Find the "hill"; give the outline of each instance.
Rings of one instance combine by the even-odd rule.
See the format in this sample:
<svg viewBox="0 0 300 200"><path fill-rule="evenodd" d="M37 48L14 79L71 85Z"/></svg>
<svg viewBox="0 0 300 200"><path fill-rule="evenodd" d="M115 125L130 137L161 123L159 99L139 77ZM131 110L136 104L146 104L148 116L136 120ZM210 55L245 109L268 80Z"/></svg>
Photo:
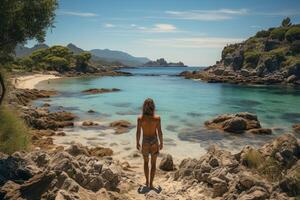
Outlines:
<svg viewBox="0 0 300 200"><path fill-rule="evenodd" d="M130 66L138 66L150 61L148 58L144 57L135 57L125 52L112 50L106 49L94 49L89 52L93 53L91 54L103 60L105 60L109 62L119 62L125 65Z"/></svg>
<svg viewBox="0 0 300 200"><path fill-rule="evenodd" d="M150 61L148 58L144 57L135 57L125 52L106 49L95 49L86 52L90 52L92 56L91 60L98 63L114 63L121 64L127 66L140 66ZM31 48L20 45L19 44L15 50L16 57L21 58L21 57L30 56L35 50L48 48L49 46L45 44L38 44ZM87 51L71 43L66 46L74 55L82 53Z"/></svg>
<svg viewBox="0 0 300 200"><path fill-rule="evenodd" d="M216 64L207 68L203 71L196 71L191 73L185 72L181 74L187 78L195 78L204 80L210 82L224 82L250 84L295 84L300 85L300 24L291 24L289 18L285 18L280 27L275 27L257 32L255 36L251 37L243 42L226 46L222 52L221 60L216 62Z"/></svg>

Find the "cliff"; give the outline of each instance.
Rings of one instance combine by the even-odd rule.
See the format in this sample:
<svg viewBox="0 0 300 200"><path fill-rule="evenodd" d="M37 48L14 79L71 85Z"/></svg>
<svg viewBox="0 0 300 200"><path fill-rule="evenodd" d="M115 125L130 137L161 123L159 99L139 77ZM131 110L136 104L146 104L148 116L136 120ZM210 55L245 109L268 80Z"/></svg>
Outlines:
<svg viewBox="0 0 300 200"><path fill-rule="evenodd" d="M300 84L300 24L285 24L284 21L280 27L271 28L257 32L255 36L251 37L243 42L226 46L222 51L221 60L216 62L216 64L207 68L203 71L196 71L191 73L187 72L182 73L182 75L188 78L198 78L210 82L225 82L234 83L257 84Z"/></svg>

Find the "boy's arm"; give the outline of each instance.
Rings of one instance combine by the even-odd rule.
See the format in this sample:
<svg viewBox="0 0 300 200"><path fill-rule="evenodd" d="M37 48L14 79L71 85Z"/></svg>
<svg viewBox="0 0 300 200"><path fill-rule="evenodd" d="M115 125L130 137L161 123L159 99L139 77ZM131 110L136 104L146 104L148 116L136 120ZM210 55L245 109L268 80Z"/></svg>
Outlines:
<svg viewBox="0 0 300 200"><path fill-rule="evenodd" d="M141 122L140 116L137 120L137 124L136 139L136 147L139 151L140 149L140 143L141 129L141 124L140 120Z"/></svg>
<svg viewBox="0 0 300 200"><path fill-rule="evenodd" d="M163 147L163 136L161 126L161 120L159 117L158 121L158 125L157 130L160 143L160 151Z"/></svg>

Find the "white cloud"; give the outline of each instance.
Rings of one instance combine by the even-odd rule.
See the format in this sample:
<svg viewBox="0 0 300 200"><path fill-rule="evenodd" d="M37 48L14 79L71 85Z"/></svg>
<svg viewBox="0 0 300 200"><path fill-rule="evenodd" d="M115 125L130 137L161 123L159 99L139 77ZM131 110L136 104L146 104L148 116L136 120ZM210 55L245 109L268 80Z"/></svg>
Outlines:
<svg viewBox="0 0 300 200"><path fill-rule="evenodd" d="M104 23L104 27L109 28L113 28L117 26L115 25L110 23L106 23L105 25Z"/></svg>
<svg viewBox="0 0 300 200"><path fill-rule="evenodd" d="M173 32L177 31L177 30L176 26L175 26L171 24L165 24L159 23L161 24L155 24L151 27L140 26L136 25L133 27L136 28L138 30L143 32L158 33Z"/></svg>
<svg viewBox="0 0 300 200"><path fill-rule="evenodd" d="M237 43L242 41L245 39L239 38L232 38L212 37L192 37L188 38L177 38L157 39L147 39L143 40L143 43L150 46L155 46L173 48L222 48L227 45L230 44Z"/></svg>
<svg viewBox="0 0 300 200"><path fill-rule="evenodd" d="M174 25L170 24L156 24L155 23L154 28L151 29L152 31L157 32L172 32L176 30L176 27Z"/></svg>
<svg viewBox="0 0 300 200"><path fill-rule="evenodd" d="M77 16L82 17L94 17L99 16L95 13L87 12L82 12L66 11L59 11L58 14L61 15Z"/></svg>
<svg viewBox="0 0 300 200"><path fill-rule="evenodd" d="M248 10L246 9L221 9L217 10L199 10L179 11L165 11L165 12L169 17L177 19L189 20L208 21L214 21L225 20L233 18L235 16L240 15L244 15L248 14Z"/></svg>
<svg viewBox="0 0 300 200"><path fill-rule="evenodd" d="M138 25L134 24L129 25L132 27L136 27Z"/></svg>

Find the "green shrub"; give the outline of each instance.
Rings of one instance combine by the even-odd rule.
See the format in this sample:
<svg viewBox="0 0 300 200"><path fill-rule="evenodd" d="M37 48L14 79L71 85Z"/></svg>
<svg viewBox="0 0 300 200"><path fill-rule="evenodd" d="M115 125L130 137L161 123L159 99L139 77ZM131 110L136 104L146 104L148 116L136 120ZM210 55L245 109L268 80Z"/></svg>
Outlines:
<svg viewBox="0 0 300 200"><path fill-rule="evenodd" d="M264 38L269 36L270 35L270 31L263 30L258 32L257 32L255 36L255 37L260 38Z"/></svg>
<svg viewBox="0 0 300 200"><path fill-rule="evenodd" d="M292 52L293 53L298 54L296 53L300 53L300 40L295 40L297 41L293 41L290 47L290 49Z"/></svg>
<svg viewBox="0 0 300 200"><path fill-rule="evenodd" d="M227 57L225 56L232 53L236 50L236 45L229 45L225 47L224 48L222 52L222 58L223 58Z"/></svg>
<svg viewBox="0 0 300 200"><path fill-rule="evenodd" d="M244 53L245 62L248 63L255 65L256 65L259 59L260 55L260 53L256 51L249 51Z"/></svg>
<svg viewBox="0 0 300 200"><path fill-rule="evenodd" d="M272 30L270 34L270 37L273 39L277 39L282 41L283 39L284 41L286 30L287 32L287 28L276 28Z"/></svg>
<svg viewBox="0 0 300 200"><path fill-rule="evenodd" d="M13 109L5 106L1 106L0 111L0 151L1 151L5 153L11 154L16 151L21 150L26 150L29 146L29 139L30 133L27 127L23 121L24 120L20 119L17 115L17 112Z"/></svg>
<svg viewBox="0 0 300 200"><path fill-rule="evenodd" d="M300 40L300 27L294 26L295 27L291 27L285 34L286 41L287 39L290 42L292 42L296 40Z"/></svg>

